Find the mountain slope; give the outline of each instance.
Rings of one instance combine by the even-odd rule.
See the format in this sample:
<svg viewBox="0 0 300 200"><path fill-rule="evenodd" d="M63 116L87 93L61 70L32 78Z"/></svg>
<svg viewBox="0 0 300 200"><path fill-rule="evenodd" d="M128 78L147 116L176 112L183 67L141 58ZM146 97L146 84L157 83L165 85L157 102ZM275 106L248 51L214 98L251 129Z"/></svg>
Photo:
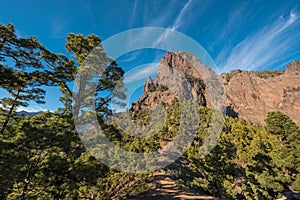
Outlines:
<svg viewBox="0 0 300 200"><path fill-rule="evenodd" d="M289 116L300 126L300 118L298 117L300 113L300 63L295 61L288 65L285 71L273 71L253 72L238 70L233 71L228 74L222 74L220 77L223 84L223 89L217 88L207 87L207 77L213 77L218 75L212 73L214 73L194 56L185 52L168 52L162 59L158 70L158 74L155 80L149 78L144 85L144 92L141 98L135 103L131 107L132 116L135 117L140 110L150 107L155 104L164 104L166 108L171 105L172 101L180 99L180 94L192 101L197 102L203 106L212 107L212 96L217 93L221 94L220 90L224 89L226 96L226 101L223 106L227 114L233 117L238 117L254 124L260 125L264 125L264 119L268 112L278 110Z"/></svg>

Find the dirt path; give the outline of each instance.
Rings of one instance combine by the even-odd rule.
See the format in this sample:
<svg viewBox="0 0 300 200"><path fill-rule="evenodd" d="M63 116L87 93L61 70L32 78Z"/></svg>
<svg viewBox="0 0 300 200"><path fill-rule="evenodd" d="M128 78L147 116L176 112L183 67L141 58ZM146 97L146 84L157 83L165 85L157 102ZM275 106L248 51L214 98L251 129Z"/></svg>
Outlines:
<svg viewBox="0 0 300 200"><path fill-rule="evenodd" d="M169 175L166 175L164 171L159 171L154 174L154 182L161 186L160 187L153 189L148 190L147 192L137 196L128 198L128 199L133 200L143 199L144 200L158 200L179 199L184 199L203 200L211 200L216 199L215 197L202 195L201 196L192 194L184 191L178 188L176 185L175 181L171 179Z"/></svg>

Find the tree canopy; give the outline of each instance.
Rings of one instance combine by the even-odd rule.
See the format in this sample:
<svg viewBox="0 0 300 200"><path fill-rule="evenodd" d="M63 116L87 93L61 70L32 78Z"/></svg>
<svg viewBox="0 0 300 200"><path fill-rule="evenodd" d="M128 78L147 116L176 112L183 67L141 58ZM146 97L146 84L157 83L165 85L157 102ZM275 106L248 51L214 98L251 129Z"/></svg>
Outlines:
<svg viewBox="0 0 300 200"><path fill-rule="evenodd" d="M116 145L128 151L144 153L158 150L166 143L170 141L178 134L181 117L181 109L178 102L173 101L172 106L160 105L167 109L167 114L164 122L159 122L162 126L158 134L143 138L136 138L127 134L134 128L129 126L123 131L115 119L107 120L112 113L109 105L114 101L121 104L121 100L125 98L125 91L122 83L124 72L117 62L106 56L99 37L93 34L86 35L70 33L66 38L65 48L72 56L68 56L51 52L45 47L33 36L26 38L18 37L12 24L0 25L0 89L5 93L0 100L0 199L124 199L131 195L140 193L150 188L151 174L135 174L113 170L96 160L85 147L75 130L74 117L80 114L80 108L86 106L84 101L78 104L76 100L80 99L80 91L84 91L88 77L82 75L81 70L92 70L96 68L95 73L102 71L97 81L95 92L95 107L98 119L107 137ZM257 126L235 118L227 117L220 137L217 144L209 154L204 157L199 156L199 152L209 128L209 120L213 111L199 104L199 127L193 142L182 157L175 164L166 168L178 170L177 184L197 193L203 191L222 199L273 199L281 197L284 192L291 191L300 191L300 129L288 116L278 111L270 111L265 119L266 126ZM45 111L31 117L21 115L16 111L20 106L27 107L32 101L43 105L46 92L45 87L60 87L63 106L56 111ZM150 115L150 110L141 110L137 115L136 119L128 121L124 120L123 123L145 127L158 116ZM101 58L100 62L85 63L87 58L96 49L97 53L92 55ZM70 84L76 84L79 92L73 92L70 88ZM155 158L150 162L159 162ZM151 133L158 130L147 130Z"/></svg>

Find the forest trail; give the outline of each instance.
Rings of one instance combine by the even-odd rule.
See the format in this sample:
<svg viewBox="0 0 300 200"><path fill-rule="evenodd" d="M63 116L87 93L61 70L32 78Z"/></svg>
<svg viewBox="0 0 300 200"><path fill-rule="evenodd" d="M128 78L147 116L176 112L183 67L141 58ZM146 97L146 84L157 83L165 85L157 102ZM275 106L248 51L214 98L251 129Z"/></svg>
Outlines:
<svg viewBox="0 0 300 200"><path fill-rule="evenodd" d="M201 195L197 195L187 192L186 192L181 189L177 187L175 181L168 175L163 171L159 171L154 173L153 178L153 182L160 186L154 189L151 189L144 193L134 197L130 197L127 199L133 200L137 200L141 199L146 200L160 200L178 199L186 200L184 199L203 200L216 200L218 199L212 196Z"/></svg>

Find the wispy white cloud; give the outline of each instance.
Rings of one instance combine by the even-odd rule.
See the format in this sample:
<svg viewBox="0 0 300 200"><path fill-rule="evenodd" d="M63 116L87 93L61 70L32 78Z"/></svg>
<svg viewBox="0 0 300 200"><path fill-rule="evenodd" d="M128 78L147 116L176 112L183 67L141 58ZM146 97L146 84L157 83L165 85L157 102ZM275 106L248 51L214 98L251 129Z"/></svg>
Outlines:
<svg viewBox="0 0 300 200"><path fill-rule="evenodd" d="M173 20L177 10L174 6L179 4L177 0L168 0L168 4L164 4L164 6L161 6L161 2L159 1L150 1L144 2L143 13L142 18L143 24L141 25L148 27L167 27L172 20Z"/></svg>
<svg viewBox="0 0 300 200"><path fill-rule="evenodd" d="M181 26L183 19L184 16L187 11L193 0L188 0L184 5L183 7L175 19L174 23L172 25L168 27L169 29L165 31L164 32L154 43L153 46L155 46L166 40L171 32L178 29Z"/></svg>
<svg viewBox="0 0 300 200"><path fill-rule="evenodd" d="M257 32L249 36L243 40L235 46L230 50L228 48L223 50L219 55L216 60L219 66L221 71L225 71L227 72L233 69L238 68L249 70L252 70L264 67L270 66L274 64L280 60L275 58L283 58L294 52L295 50L293 47L293 42L297 41L299 37L299 32L289 31L298 24L299 14L292 10L287 17L281 16L275 21L272 23L267 25L263 28Z"/></svg>
<svg viewBox="0 0 300 200"><path fill-rule="evenodd" d="M170 27L170 29L177 30L181 25L183 19L182 19L185 13L188 9L188 8L192 2L194 0L188 0L188 2L184 5L176 19L174 24Z"/></svg>
<svg viewBox="0 0 300 200"><path fill-rule="evenodd" d="M170 0L170 3L164 6L164 9L160 10L159 14L157 14L157 11L154 12L147 3L147 8L144 8L143 13L144 27L163 27L168 28L161 33L154 36L147 31L141 31L139 37L135 37L137 36L128 34L127 45L130 47L143 43L150 38L152 42L151 47L156 48L161 44L169 40L172 32L177 30L187 23L191 23L193 19L189 16L193 16L194 12L193 8L194 0L188 0L180 6L182 8L178 9L174 8L174 5L179 5L177 0ZM201 8L197 8L197 17L205 10L208 5L203 3ZM158 7L154 1L150 3L154 5L151 7ZM132 11L136 10L136 1L132 9ZM131 17L131 21L134 21L135 17ZM136 16L133 13L132 16Z"/></svg>
<svg viewBox="0 0 300 200"><path fill-rule="evenodd" d="M256 13L258 13L257 7L256 6L254 10L251 6L252 1L245 1L240 4L237 5L228 15L227 20L221 19L222 24L218 23L215 23L215 25L209 24L208 26L212 27L214 31L218 33L216 40L212 43L218 43L221 41L225 41L237 32L236 30L240 29L241 25L242 25L248 21L249 21L254 17Z"/></svg>
<svg viewBox="0 0 300 200"><path fill-rule="evenodd" d="M133 22L136 20L134 20L136 12L138 2L139 1L135 0L133 5L131 17L129 23L129 28L131 28L133 24Z"/></svg>
<svg viewBox="0 0 300 200"><path fill-rule="evenodd" d="M148 64L141 65L137 68L135 68L131 70L125 74L124 83L128 83L133 82L144 79L156 73L158 73L157 72L159 65L158 63L152 63Z"/></svg>
<svg viewBox="0 0 300 200"><path fill-rule="evenodd" d="M141 52L137 51L133 52L131 52L127 55L125 55L127 56L123 58L119 60L124 63L125 62L131 62L135 60L140 56Z"/></svg>
<svg viewBox="0 0 300 200"><path fill-rule="evenodd" d="M24 107L20 107L16 110L19 112L19 111L34 112L46 111L49 109L42 108L44 107L33 105L35 106Z"/></svg>

